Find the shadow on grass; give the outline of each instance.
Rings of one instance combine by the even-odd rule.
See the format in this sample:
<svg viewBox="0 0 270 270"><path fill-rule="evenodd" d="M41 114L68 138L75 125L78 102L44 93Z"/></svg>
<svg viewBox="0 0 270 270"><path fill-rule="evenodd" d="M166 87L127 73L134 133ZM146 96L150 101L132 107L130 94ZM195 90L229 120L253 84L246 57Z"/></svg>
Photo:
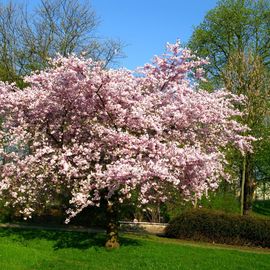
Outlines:
<svg viewBox="0 0 270 270"><path fill-rule="evenodd" d="M270 200L256 200L258 201L254 201L252 205L252 210L257 213L265 216L266 217L270 217Z"/></svg>
<svg viewBox="0 0 270 270"><path fill-rule="evenodd" d="M30 241L36 239L43 239L54 242L53 247L55 250L67 248L87 249L91 247L104 247L106 239L105 233L93 233L69 231L58 231L48 230L30 229L8 228L0 228L0 237L9 237L11 240L22 243L23 245L27 245L27 241ZM125 237L120 237L120 242L121 246L140 246L141 244L139 240L130 239Z"/></svg>

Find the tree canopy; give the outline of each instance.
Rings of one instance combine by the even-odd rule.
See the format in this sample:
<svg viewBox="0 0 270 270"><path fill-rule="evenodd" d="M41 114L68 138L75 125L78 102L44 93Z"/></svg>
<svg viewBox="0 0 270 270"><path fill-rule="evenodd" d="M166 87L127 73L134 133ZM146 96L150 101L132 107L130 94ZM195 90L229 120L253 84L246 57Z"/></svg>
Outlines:
<svg viewBox="0 0 270 270"><path fill-rule="evenodd" d="M233 145L243 152L251 149L250 143L254 138L244 135L247 127L236 121L234 117L241 117L241 112L236 108L236 104L245 102L243 96L237 96L225 91L210 93L196 88L191 77L199 79L202 75L201 67L206 61L196 57L189 50L180 48L180 43L167 45L168 52L160 57L155 57L153 64L146 64L139 72L139 76L123 69L117 70L104 70L101 63L72 56L67 58L59 57L52 62L52 67L25 78L29 85L25 90L21 90L12 85L2 83L0 89L0 110L3 126L0 135L2 158L0 190L1 198L14 207L19 207L22 214L28 218L35 210L53 201L57 193L64 191L70 199L67 221L89 205L99 205L102 198L107 200L109 206L125 202L136 191L140 204L164 201L170 196L170 188L181 193L188 199L192 199L195 193L198 198L211 189L217 188L221 178L230 177L224 170L226 161L224 149Z"/></svg>
<svg viewBox="0 0 270 270"><path fill-rule="evenodd" d="M231 162L238 166L238 172L239 178L242 183L242 200L244 204L245 214L250 209L254 188L257 182L266 171L265 166L261 161L262 152L265 156L265 149L269 149L269 123L268 125L270 86L269 82L270 38L270 1L266 0L259 0L255 1L245 0L223 0L218 2L217 6L208 12L204 20L200 25L196 27L189 43L190 47L203 57L208 56L210 64L206 66L208 82L203 85L209 90L213 90L217 86L225 87L226 89L235 94L244 94L247 98L247 104L238 108L246 114L241 120L250 128L249 133L259 139L254 145L254 153L247 155L244 159L235 154Z"/></svg>
<svg viewBox="0 0 270 270"><path fill-rule="evenodd" d="M200 56L209 58L211 64L206 68L210 76L215 82L218 85L224 86L224 69L230 58L236 53L252 53L260 58L264 64L269 67L270 63L270 1L266 0L220 0L216 7L209 11L201 24L196 27L189 43L190 48L196 51Z"/></svg>

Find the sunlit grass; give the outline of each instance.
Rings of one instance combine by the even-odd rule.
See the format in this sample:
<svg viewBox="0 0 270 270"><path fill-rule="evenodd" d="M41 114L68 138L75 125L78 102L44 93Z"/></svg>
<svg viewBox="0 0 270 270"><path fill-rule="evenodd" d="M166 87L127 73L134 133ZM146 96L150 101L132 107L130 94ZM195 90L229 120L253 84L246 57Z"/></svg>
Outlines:
<svg viewBox="0 0 270 270"><path fill-rule="evenodd" d="M62 232L41 230L19 229L14 229L0 228L0 270L25 269L55 269L59 270L64 269L89 269L93 270L98 269L102 270L111 269L119 270L124 269L151 269L155 270L162 269L230 269L270 269L270 252L264 251L260 252L258 249L238 250L234 248L219 246L215 247L208 244L204 244L180 241L150 236L142 236L125 234L121 238L121 248L117 250L109 251L104 248L105 235L101 233L96 234L92 234L80 232Z"/></svg>

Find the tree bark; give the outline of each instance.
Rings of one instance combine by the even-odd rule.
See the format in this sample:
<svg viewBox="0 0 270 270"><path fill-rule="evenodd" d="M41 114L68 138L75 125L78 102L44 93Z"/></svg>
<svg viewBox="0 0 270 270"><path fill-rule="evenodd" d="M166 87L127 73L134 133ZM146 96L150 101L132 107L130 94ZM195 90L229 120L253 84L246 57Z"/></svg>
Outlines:
<svg viewBox="0 0 270 270"><path fill-rule="evenodd" d="M106 248L111 249L119 248L120 244L119 243L119 238L118 231L119 227L118 218L118 203L116 202L110 203L112 202L108 202L107 207L107 240L105 246Z"/></svg>
<svg viewBox="0 0 270 270"><path fill-rule="evenodd" d="M246 172L246 156L244 156L243 160L242 169L241 186L241 215L244 215L245 193L245 188Z"/></svg>
<svg viewBox="0 0 270 270"><path fill-rule="evenodd" d="M252 176L252 165L251 158L249 154L248 154L244 157L243 161L241 185L241 215L248 215L250 209L251 209L254 190Z"/></svg>
<svg viewBox="0 0 270 270"><path fill-rule="evenodd" d="M267 200L266 199L266 184L264 180L263 185L263 201Z"/></svg>

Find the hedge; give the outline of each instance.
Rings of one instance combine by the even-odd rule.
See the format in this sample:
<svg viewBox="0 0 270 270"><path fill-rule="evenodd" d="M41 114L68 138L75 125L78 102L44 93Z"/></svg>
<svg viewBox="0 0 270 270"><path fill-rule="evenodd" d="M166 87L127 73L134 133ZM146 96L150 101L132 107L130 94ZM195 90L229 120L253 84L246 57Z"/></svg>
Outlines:
<svg viewBox="0 0 270 270"><path fill-rule="evenodd" d="M206 241L210 242L253 246L270 247L270 220L261 219L247 216L243 216L232 214L226 214L222 212L212 211L200 209L195 209L190 211L182 213L182 214L170 221L165 231L166 236L168 237L180 239L189 239L197 241Z"/></svg>

